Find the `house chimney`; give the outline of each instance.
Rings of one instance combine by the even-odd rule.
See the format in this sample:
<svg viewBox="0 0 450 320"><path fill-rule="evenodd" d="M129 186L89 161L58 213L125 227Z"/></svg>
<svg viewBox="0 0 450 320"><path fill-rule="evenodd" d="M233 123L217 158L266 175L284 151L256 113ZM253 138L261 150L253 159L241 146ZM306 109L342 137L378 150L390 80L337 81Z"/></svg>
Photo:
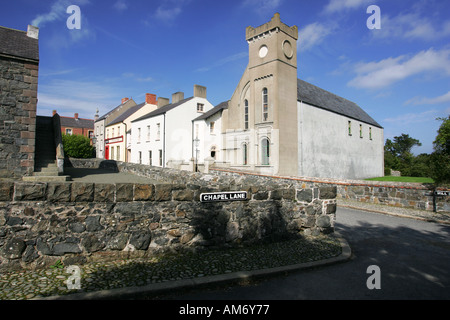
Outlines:
<svg viewBox="0 0 450 320"><path fill-rule="evenodd" d="M194 97L206 98L206 87L198 85L194 85Z"/></svg>
<svg viewBox="0 0 450 320"><path fill-rule="evenodd" d="M74 114L75 120L79 120L78 119L79 114L77 113Z"/></svg>
<svg viewBox="0 0 450 320"><path fill-rule="evenodd" d="M165 98L159 97L157 103L157 107L159 108L164 106L170 104L170 103L169 99Z"/></svg>
<svg viewBox="0 0 450 320"><path fill-rule="evenodd" d="M35 39L39 39L39 28L31 25L28 25L27 34L28 37Z"/></svg>
<svg viewBox="0 0 450 320"><path fill-rule="evenodd" d="M52 115L53 117L56 113L57 115L57 111L55 110L52 111Z"/></svg>
<svg viewBox="0 0 450 320"><path fill-rule="evenodd" d="M184 93L182 92L177 92L173 94L172 95L172 104L176 103L184 99Z"/></svg>
<svg viewBox="0 0 450 320"><path fill-rule="evenodd" d="M99 117L99 111L97 107L96 113L94 117L94 118L95 123L98 119Z"/></svg>
<svg viewBox="0 0 450 320"><path fill-rule="evenodd" d="M129 100L129 98L124 98L121 100L122 104L123 104Z"/></svg>
<svg viewBox="0 0 450 320"><path fill-rule="evenodd" d="M153 94L147 93L146 96L146 103L149 104L156 105L157 103L157 98L155 94Z"/></svg>

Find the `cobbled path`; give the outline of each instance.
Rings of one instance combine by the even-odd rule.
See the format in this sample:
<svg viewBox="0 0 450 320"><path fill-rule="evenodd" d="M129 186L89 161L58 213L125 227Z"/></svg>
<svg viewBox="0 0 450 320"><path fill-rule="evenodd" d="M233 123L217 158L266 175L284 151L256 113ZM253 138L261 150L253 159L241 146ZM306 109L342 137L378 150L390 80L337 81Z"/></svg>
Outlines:
<svg viewBox="0 0 450 320"><path fill-rule="evenodd" d="M40 299L51 296L67 295L72 293L87 292L148 285L154 283L187 279L230 273L240 271L250 271L285 266L326 259L337 256L341 253L340 241L332 236L317 236L251 247L222 250L209 250L195 253L167 254L149 259L134 259L111 262L87 264L79 267L81 271L80 290L69 289L68 280L71 275L68 271L68 266L63 266L34 271L14 272L0 274L0 300L15 300ZM70 284L75 283L69 279Z"/></svg>

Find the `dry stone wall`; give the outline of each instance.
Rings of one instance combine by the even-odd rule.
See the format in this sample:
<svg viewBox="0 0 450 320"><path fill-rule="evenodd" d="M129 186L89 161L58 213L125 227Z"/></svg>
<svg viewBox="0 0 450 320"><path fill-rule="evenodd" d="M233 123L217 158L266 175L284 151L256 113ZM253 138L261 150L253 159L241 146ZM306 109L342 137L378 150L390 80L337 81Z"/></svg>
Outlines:
<svg viewBox="0 0 450 320"><path fill-rule="evenodd" d="M256 177L222 177L181 172L174 170L168 171L147 167L149 175L159 173L158 179L162 183L148 184L106 184L71 182L32 183L26 182L0 182L0 271L18 268L38 268L47 266L60 259L67 265L102 259L151 256L159 252L208 248L229 247L281 240L306 234L333 233L335 216L337 191L335 187L315 187L311 185L298 186L287 182L263 179ZM242 201L231 201L204 203L200 201L200 195L205 192L247 191L247 199ZM95 167L92 161L83 165ZM145 170L137 165L133 170ZM105 164L115 166L112 161Z"/></svg>

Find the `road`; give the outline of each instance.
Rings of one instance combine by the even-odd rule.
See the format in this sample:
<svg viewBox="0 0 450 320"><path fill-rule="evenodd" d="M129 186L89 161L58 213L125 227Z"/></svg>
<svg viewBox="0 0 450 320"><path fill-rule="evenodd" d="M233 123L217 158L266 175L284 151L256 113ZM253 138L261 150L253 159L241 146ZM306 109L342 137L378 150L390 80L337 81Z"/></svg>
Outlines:
<svg viewBox="0 0 450 320"><path fill-rule="evenodd" d="M307 270L293 272L286 275L273 277L245 285L225 286L191 291L159 297L160 299L201 300L318 300L428 300L450 300L450 226L439 224L344 208L337 208L336 230L348 241L353 253L351 260L344 263ZM368 272L368 266L379 266L379 273ZM379 284L380 288L369 289L366 282Z"/></svg>

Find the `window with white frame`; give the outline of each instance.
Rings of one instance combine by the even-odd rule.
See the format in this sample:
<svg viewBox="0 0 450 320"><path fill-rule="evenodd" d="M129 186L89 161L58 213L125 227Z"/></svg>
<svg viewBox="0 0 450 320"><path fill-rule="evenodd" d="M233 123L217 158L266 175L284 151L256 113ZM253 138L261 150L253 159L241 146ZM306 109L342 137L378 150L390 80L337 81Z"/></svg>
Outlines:
<svg viewBox="0 0 450 320"><path fill-rule="evenodd" d="M211 122L210 125L210 134L214 134L214 132L215 122Z"/></svg>
<svg viewBox="0 0 450 320"><path fill-rule="evenodd" d="M266 138L264 138L261 143L261 164L264 165L269 165L270 163L270 143L268 139Z"/></svg>
<svg viewBox="0 0 450 320"><path fill-rule="evenodd" d="M245 100L244 103L244 129L247 130L249 129L249 117L248 110L249 112L248 108L249 108L248 104L248 100Z"/></svg>
<svg viewBox="0 0 450 320"><path fill-rule="evenodd" d="M150 141L150 125L148 125L147 128L147 141Z"/></svg>
<svg viewBox="0 0 450 320"><path fill-rule="evenodd" d="M160 131L161 127L160 123L157 123L157 133L156 140L160 140Z"/></svg>
<svg viewBox="0 0 450 320"><path fill-rule="evenodd" d="M266 88L265 87L262 91L262 107L263 121L268 121L269 115L268 98L268 89Z"/></svg>
<svg viewBox="0 0 450 320"><path fill-rule="evenodd" d="M248 163L248 145L249 144L245 143L243 145L242 151L243 149L243 165L247 165Z"/></svg>

